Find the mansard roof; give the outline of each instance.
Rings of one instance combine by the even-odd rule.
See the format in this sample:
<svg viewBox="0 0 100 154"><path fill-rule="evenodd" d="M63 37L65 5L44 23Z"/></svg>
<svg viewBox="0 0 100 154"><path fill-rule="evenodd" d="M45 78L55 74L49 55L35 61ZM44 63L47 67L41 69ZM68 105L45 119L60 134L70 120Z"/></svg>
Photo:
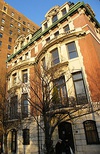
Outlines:
<svg viewBox="0 0 100 154"><path fill-rule="evenodd" d="M69 8L69 12L68 12L63 16L59 19L46 29L43 31L42 32L42 28L38 29L33 35L32 38L29 43L28 43L24 46L18 51L10 56L9 57L7 60L7 62L11 61L12 57L13 59L17 54L21 54L20 53L34 42L41 38L41 36L42 36L49 32L50 29L52 29L60 23L62 23L68 16L72 16L79 8L85 8L86 10L86 14L91 16L91 20L95 22L96 23L96 27L100 28L100 24L99 23L96 19L94 14L92 10L89 6L90 5L88 5L83 2L77 2L77 3L73 5Z"/></svg>

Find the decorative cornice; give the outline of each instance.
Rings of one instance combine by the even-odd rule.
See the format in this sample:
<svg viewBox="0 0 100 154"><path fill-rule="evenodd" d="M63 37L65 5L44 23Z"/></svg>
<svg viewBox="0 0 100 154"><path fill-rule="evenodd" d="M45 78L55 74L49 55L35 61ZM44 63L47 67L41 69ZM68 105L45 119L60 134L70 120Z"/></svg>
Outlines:
<svg viewBox="0 0 100 154"><path fill-rule="evenodd" d="M94 16L84 2L79 2L77 3L71 7L70 8L69 12L65 14L65 15L55 22L49 27L45 30L42 32L42 28L41 28L35 33L34 33L33 37L29 43L24 46L24 47L14 54L11 55L7 60L7 62L12 61L10 60L16 56L16 55L21 53L23 49L24 51L27 47L28 46L29 46L38 39L41 38L42 35L44 35L49 32L49 30L53 28L59 24L57 23L60 23L70 16L72 16L74 13L75 12L80 8L85 8L87 15L90 15L92 20L95 22L96 22L96 27L99 27L100 29L100 24L99 23L95 18ZM48 15L48 12L47 13Z"/></svg>
<svg viewBox="0 0 100 154"><path fill-rule="evenodd" d="M69 39L70 38L76 37L80 37L86 34L85 31L80 30L82 31L78 30L78 32L76 28L76 30L74 29L75 30L71 30L65 33L63 33L59 34L59 36L55 38L54 38L44 45L44 46L37 56L36 59L36 61L39 61L40 57L44 54L45 54L46 51L52 46L56 44L58 44L64 41L65 40Z"/></svg>

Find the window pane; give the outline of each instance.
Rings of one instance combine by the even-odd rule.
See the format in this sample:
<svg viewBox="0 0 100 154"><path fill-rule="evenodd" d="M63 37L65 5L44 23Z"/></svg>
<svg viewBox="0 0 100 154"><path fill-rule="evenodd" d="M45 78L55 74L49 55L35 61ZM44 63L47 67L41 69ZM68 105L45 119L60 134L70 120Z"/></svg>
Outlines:
<svg viewBox="0 0 100 154"><path fill-rule="evenodd" d="M62 15L65 15L66 13L66 9L65 7L62 11Z"/></svg>
<svg viewBox="0 0 100 154"><path fill-rule="evenodd" d="M76 57L77 57L77 52L75 51L69 53L69 58L72 59Z"/></svg>
<svg viewBox="0 0 100 154"><path fill-rule="evenodd" d="M67 45L69 56L70 59L78 57L77 51L75 43L76 42L72 42Z"/></svg>
<svg viewBox="0 0 100 154"><path fill-rule="evenodd" d="M59 60L58 49L54 49L56 50L52 51L52 65L58 64L60 61Z"/></svg>
<svg viewBox="0 0 100 154"><path fill-rule="evenodd" d="M54 83L55 88L56 86L58 93L59 100L58 104L59 102L64 105L65 103L66 105L67 99L68 101L67 92L66 85L64 77L60 77L60 78L55 80Z"/></svg>
<svg viewBox="0 0 100 154"><path fill-rule="evenodd" d="M55 23L53 22L57 21L57 15L55 15L54 17L53 15L52 22Z"/></svg>
<svg viewBox="0 0 100 154"><path fill-rule="evenodd" d="M59 31L58 30L55 34L54 32L54 36L57 37L59 35Z"/></svg>
<svg viewBox="0 0 100 154"><path fill-rule="evenodd" d="M28 75L27 70L28 69L22 71L22 82L25 83L28 81Z"/></svg>
<svg viewBox="0 0 100 154"><path fill-rule="evenodd" d="M50 37L49 36L46 40L46 42L49 42L50 41Z"/></svg>
<svg viewBox="0 0 100 154"><path fill-rule="evenodd" d="M74 82L76 80L82 79L82 75L79 71L79 73L73 74L73 78Z"/></svg>
<svg viewBox="0 0 100 154"><path fill-rule="evenodd" d="M85 91L83 81L78 81L76 82L75 83L76 92L78 95L81 94L85 93Z"/></svg>
<svg viewBox="0 0 100 154"><path fill-rule="evenodd" d="M48 26L46 22L44 25L45 30L47 27L48 29Z"/></svg>
<svg viewBox="0 0 100 154"><path fill-rule="evenodd" d="M18 118L17 107L18 103L17 96L15 96L11 98L10 107L10 119L17 119Z"/></svg>
<svg viewBox="0 0 100 154"><path fill-rule="evenodd" d="M2 32L1 34L0 32L0 38L4 37L3 36Z"/></svg>
<svg viewBox="0 0 100 154"><path fill-rule="evenodd" d="M86 92L83 79L82 77L82 73L78 72L78 73L73 74L73 78L75 89L76 96L77 102L77 104L80 104L87 103L87 99Z"/></svg>
<svg viewBox="0 0 100 154"><path fill-rule="evenodd" d="M23 94L22 97L22 117L24 118L28 117L28 94L26 93L27 94Z"/></svg>
<svg viewBox="0 0 100 154"><path fill-rule="evenodd" d="M64 32L66 32L70 30L69 25L66 25L64 28Z"/></svg>

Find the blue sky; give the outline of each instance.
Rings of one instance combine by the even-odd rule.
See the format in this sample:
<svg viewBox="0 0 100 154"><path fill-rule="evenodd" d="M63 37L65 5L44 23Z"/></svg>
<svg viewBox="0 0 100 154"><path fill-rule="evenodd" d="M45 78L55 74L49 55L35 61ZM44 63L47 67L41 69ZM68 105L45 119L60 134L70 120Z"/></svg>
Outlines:
<svg viewBox="0 0 100 154"><path fill-rule="evenodd" d="M58 5L60 6L64 4L64 3L70 1L68 0L3 0L7 3L20 12L30 19L34 22L40 26L41 26L41 22L45 19L45 15L49 9L51 9L53 6ZM96 19L100 22L100 12L99 14L100 10L99 12L100 6L100 0L82 0L86 3L90 4L90 5L94 11L96 15ZM71 2L77 3L80 0L72 0Z"/></svg>

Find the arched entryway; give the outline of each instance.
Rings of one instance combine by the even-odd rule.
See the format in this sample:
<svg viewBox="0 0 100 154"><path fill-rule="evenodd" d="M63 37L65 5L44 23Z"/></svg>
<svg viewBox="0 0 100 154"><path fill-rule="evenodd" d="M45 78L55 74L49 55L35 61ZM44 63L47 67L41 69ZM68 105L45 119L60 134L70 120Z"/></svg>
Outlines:
<svg viewBox="0 0 100 154"><path fill-rule="evenodd" d="M68 140L69 145L72 149L74 153L75 150L73 137L72 127L71 123L67 122L63 122L61 123L60 123L58 127L59 139L64 140L62 139L67 140Z"/></svg>

